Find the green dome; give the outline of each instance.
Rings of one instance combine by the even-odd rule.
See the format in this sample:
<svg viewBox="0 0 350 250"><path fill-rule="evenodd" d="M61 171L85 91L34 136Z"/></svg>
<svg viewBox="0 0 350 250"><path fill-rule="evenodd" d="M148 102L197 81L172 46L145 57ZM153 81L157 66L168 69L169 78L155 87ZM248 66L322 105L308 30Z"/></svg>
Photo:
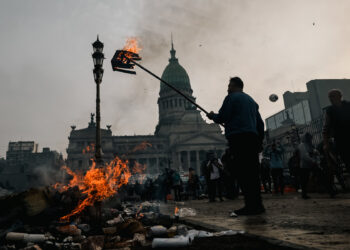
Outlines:
<svg viewBox="0 0 350 250"><path fill-rule="evenodd" d="M172 48L170 52L171 56L170 60L169 58L169 63L165 69L163 73L161 78L165 81L171 84L176 88L180 90L184 90L191 91L190 79L185 69L179 64L178 60L175 56L176 51L174 49L172 44ZM165 92L171 90L168 86L161 82L160 92Z"/></svg>

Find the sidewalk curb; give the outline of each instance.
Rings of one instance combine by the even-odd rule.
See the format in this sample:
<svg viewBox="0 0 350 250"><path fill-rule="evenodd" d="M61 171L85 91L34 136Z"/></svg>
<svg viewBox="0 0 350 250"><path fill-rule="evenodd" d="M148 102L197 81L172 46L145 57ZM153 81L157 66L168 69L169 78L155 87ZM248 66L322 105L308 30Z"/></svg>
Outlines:
<svg viewBox="0 0 350 250"><path fill-rule="evenodd" d="M297 250L318 250L320 249L308 247L292 243L277 239L249 233L244 233L244 235L248 237L253 239L262 240L274 245L282 247L289 248ZM178 220L178 222L201 230L218 232L222 231L231 230L228 228L212 225L207 223L195 221L190 219L191 218L183 218Z"/></svg>

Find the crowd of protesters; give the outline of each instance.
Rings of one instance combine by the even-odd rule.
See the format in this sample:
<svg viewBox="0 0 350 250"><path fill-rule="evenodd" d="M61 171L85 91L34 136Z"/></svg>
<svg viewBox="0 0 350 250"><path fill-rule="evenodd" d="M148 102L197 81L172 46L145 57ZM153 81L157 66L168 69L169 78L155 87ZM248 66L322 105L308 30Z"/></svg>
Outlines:
<svg viewBox="0 0 350 250"><path fill-rule="evenodd" d="M207 198L209 202L224 201L224 199L235 199L240 194L244 195L245 207L234 211L239 215L250 215L263 213L265 209L262 203L261 192L279 195L284 195L287 186L295 192L300 192L302 198L309 199L310 178L319 190L323 188L333 198L338 192L334 182L335 178L343 191L348 190L343 176L344 168L350 173L350 148L348 144L350 140L350 103L342 99L342 94L340 90L333 90L329 92L330 107L326 110L323 129L323 141L317 145L313 145L313 136L309 133L304 134L298 144L293 145L294 150L290 159L285 159L285 149L280 142L275 141L263 147L262 138L263 125L256 102L243 92L243 83L238 77L231 78L228 89L228 94L218 114L209 113L207 117L218 123L224 123L229 147L221 157L212 152L207 152L206 158L202 163L199 172L192 168L188 168L187 177L184 181L184 174L176 170L168 168L154 180L148 178L142 185L138 182L128 185L128 194L137 194L144 200L157 200L166 202L171 198L176 201Z"/></svg>

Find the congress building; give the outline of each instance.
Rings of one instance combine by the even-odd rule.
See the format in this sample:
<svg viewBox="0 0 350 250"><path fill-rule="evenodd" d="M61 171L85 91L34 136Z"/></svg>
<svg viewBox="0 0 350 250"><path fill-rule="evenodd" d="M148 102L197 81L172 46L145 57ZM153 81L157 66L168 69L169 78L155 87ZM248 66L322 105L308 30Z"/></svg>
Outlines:
<svg viewBox="0 0 350 250"><path fill-rule="evenodd" d="M116 156L125 157L131 162L131 166L136 161L147 166L147 173L155 175L162 172L166 168L171 168L180 171L188 171L189 166L193 168L199 173L201 162L205 159L207 151L214 151L220 158L226 147L226 141L218 124L209 124L204 121L200 113L191 103L164 84L160 82L160 89L158 101L159 118L154 135L146 135L122 136L112 135L111 126L101 130L101 137L103 156L106 163ZM76 169L87 170L91 162L90 158L94 154L89 154L83 153L83 149L89 145L94 143L95 139L96 126L93 114L91 114L91 119L87 128L81 129L77 129L73 125L69 138L69 145L67 151L67 163L71 168ZM181 91L189 98L194 101L193 91L190 83L190 79L186 71L179 63L173 44L172 45L169 62L162 75L162 79L170 83Z"/></svg>

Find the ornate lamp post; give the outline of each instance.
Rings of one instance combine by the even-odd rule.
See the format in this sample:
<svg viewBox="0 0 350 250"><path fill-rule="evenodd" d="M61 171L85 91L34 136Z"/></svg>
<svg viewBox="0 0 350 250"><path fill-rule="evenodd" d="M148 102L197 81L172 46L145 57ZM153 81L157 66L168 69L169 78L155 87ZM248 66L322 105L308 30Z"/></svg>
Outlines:
<svg viewBox="0 0 350 250"><path fill-rule="evenodd" d="M102 52L104 47L103 43L99 41L99 37L97 35L97 40L92 44L94 52L92 55L94 66L93 72L94 78L96 85L96 137L95 154L95 158L97 166L102 166L103 162L102 158L101 141L101 137L100 122L101 118L100 113L100 84L101 84L104 71L102 67L104 58L104 54Z"/></svg>

